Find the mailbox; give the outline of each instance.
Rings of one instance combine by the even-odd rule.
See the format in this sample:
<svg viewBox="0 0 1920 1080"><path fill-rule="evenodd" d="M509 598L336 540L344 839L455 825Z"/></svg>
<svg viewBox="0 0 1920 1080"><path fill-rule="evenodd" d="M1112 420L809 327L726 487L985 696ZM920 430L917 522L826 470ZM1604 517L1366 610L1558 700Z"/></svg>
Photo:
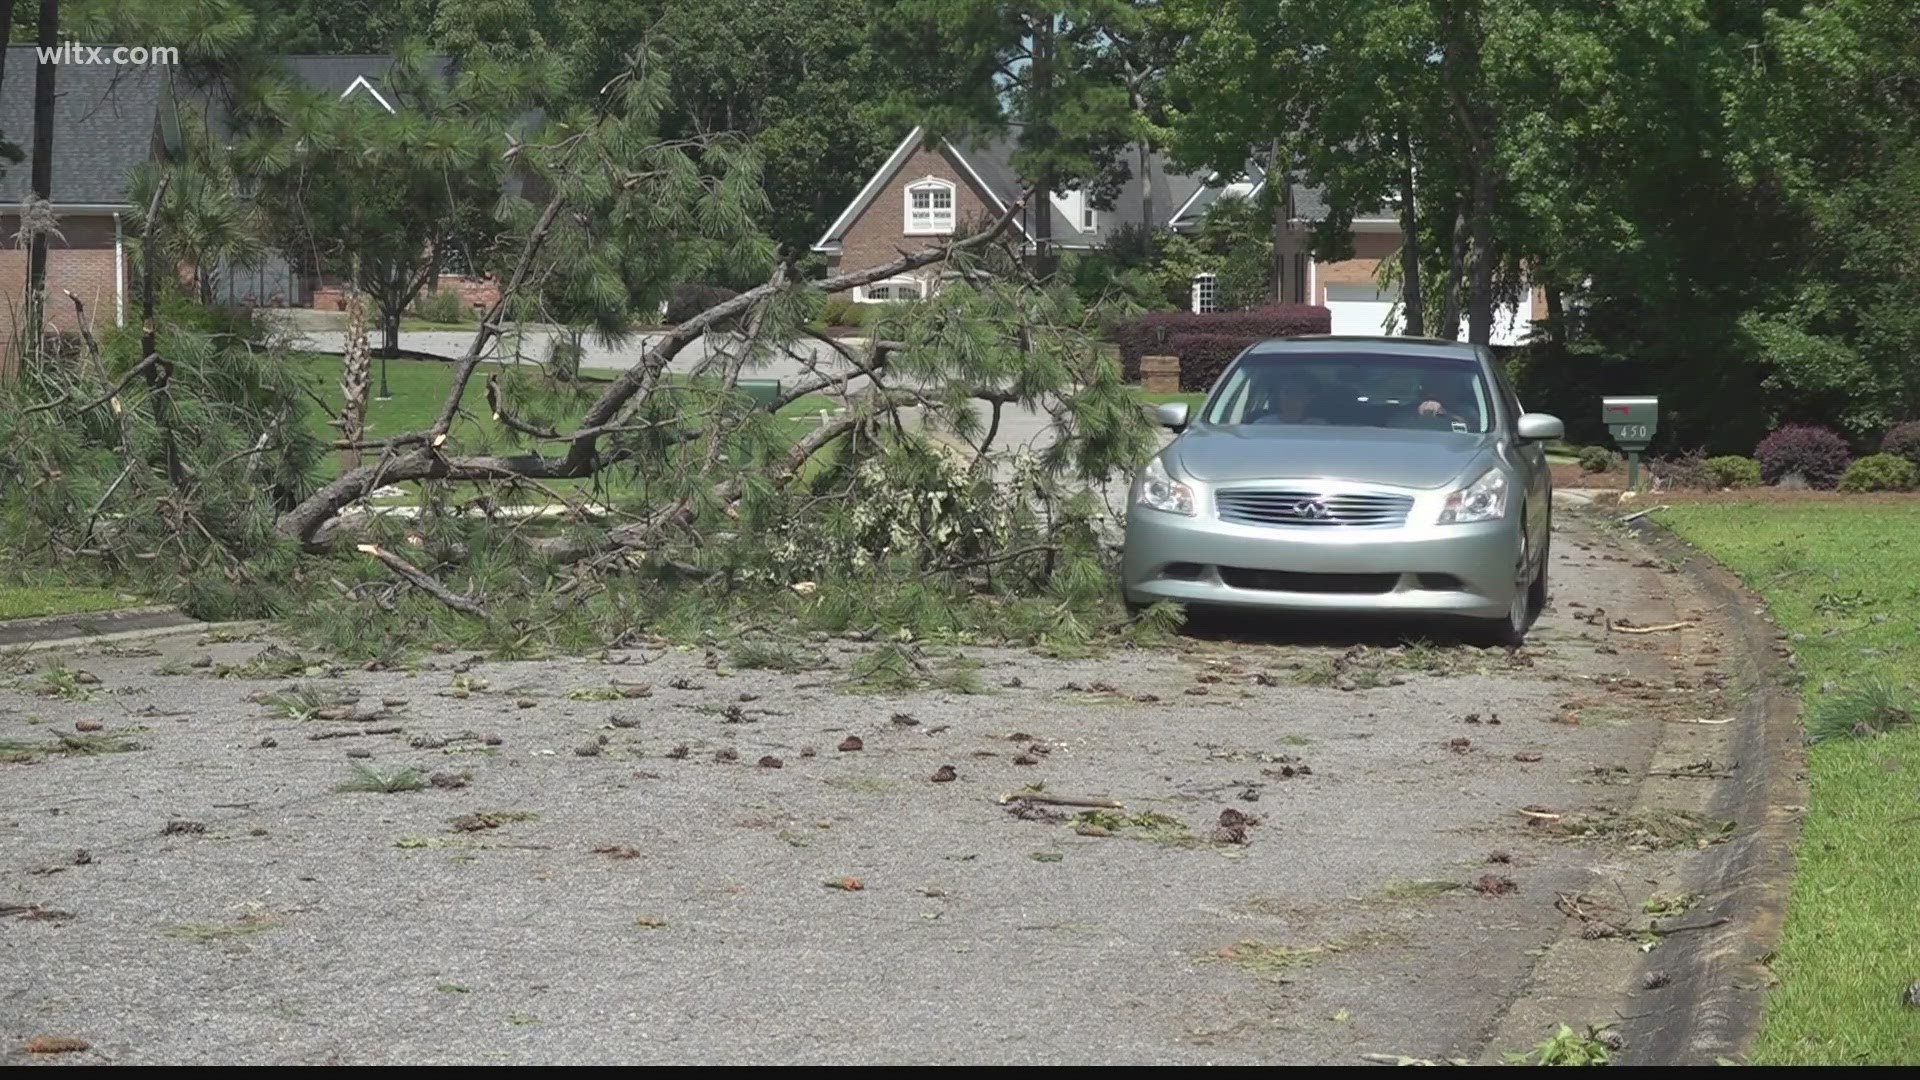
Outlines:
<svg viewBox="0 0 1920 1080"><path fill-rule="evenodd" d="M781 395L781 382L777 380L755 379L742 379L737 382L736 388L756 404L763 406L779 399Z"/></svg>
<svg viewBox="0 0 1920 1080"><path fill-rule="evenodd" d="M1622 450L1633 453L1646 449L1657 431L1658 411L1658 397L1643 396L1639 397L1603 397L1603 420L1613 438Z"/></svg>

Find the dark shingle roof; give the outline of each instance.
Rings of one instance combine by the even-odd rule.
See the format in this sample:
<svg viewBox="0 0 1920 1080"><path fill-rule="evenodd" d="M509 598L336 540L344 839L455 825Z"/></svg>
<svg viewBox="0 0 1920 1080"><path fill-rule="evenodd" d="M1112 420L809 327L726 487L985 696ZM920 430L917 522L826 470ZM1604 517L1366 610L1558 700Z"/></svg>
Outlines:
<svg viewBox="0 0 1920 1080"><path fill-rule="evenodd" d="M332 55L288 55L280 58L280 63L293 76L308 86L343 93L361 79L391 105L394 97L386 81L394 65L394 57L386 54L336 54ZM452 79L455 69L453 61L446 56L433 56L426 59L426 66L446 79Z"/></svg>
<svg viewBox="0 0 1920 1080"><path fill-rule="evenodd" d="M1197 227L1204 219L1208 210L1228 188L1228 182L1224 177L1215 176L1195 192L1191 202L1179 210L1170 227L1181 230ZM1315 222L1326 217L1328 210L1322 189L1297 183L1293 186L1294 216L1297 220ZM1258 194L1265 184L1266 174L1257 164L1249 164L1247 175L1240 182L1247 187L1246 194L1250 197Z"/></svg>
<svg viewBox="0 0 1920 1080"><path fill-rule="evenodd" d="M128 172L149 157L157 107L163 95L168 74L165 67L103 64L62 64L56 68L56 99L51 200L56 204L126 205ZM9 48L4 83L0 85L0 122L7 138L31 156L34 89L37 58L33 45ZM0 205L17 206L30 190L30 164L24 160L0 175Z"/></svg>
<svg viewBox="0 0 1920 1080"><path fill-rule="evenodd" d="M1120 156L1130 175L1115 194L1111 208L1098 211L1094 229L1082 232L1077 221L1070 221L1057 205L1051 205L1053 242L1065 246L1100 246L1119 226L1141 224L1143 184L1140 169L1138 147L1129 145ZM1010 134L980 145L960 145L960 149L976 172L1004 203L1020 194L1022 186L1010 163L1016 147L1016 136ZM1202 185L1205 176L1171 171L1164 156L1154 152L1149 159L1156 220L1150 224L1164 227L1173 213ZM1029 208L1024 220L1030 232L1035 213Z"/></svg>

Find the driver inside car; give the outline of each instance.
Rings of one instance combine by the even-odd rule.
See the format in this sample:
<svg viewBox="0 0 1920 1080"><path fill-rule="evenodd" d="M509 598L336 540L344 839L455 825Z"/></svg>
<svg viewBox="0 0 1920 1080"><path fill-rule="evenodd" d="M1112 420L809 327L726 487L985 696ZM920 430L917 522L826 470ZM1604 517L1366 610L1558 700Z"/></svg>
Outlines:
<svg viewBox="0 0 1920 1080"><path fill-rule="evenodd" d="M1252 422L1298 424L1327 424L1326 418L1314 414L1317 395L1317 389L1312 380L1294 373L1280 373L1266 389L1267 402L1249 413L1248 420Z"/></svg>
<svg viewBox="0 0 1920 1080"><path fill-rule="evenodd" d="M1430 377L1422 380L1418 396L1419 402L1415 410L1418 417L1442 419L1466 429L1472 427L1465 414L1466 410L1461 404L1460 387L1447 385L1447 380L1438 380Z"/></svg>

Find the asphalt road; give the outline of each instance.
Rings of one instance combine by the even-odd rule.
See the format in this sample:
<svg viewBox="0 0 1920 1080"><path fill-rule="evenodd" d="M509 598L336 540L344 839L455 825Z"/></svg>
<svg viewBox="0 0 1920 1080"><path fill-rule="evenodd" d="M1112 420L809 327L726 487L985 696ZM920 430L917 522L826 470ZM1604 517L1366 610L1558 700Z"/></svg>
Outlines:
<svg viewBox="0 0 1920 1080"><path fill-rule="evenodd" d="M1610 634L1595 612L1658 625L1690 602L1676 580L1620 541L1563 522L1553 568L1557 601L1520 657L1455 647L1407 648L1342 628L1320 642L1266 622L1203 626L1180 647L1064 662L1013 650L966 649L989 693L850 694L843 685L864 643L816 641L821 667L796 674L731 670L726 656L648 648L601 660L466 664L447 654L409 671L311 670L298 677L241 678L269 641L164 637L144 647L0 657L0 755L29 760L0 765L0 1061L22 1060L27 1039L61 1036L89 1045L63 1059L140 1063L1357 1063L1361 1054L1481 1058L1527 1047L1504 1021L1535 994L1534 957L1580 928L1556 904L1566 894L1629 911L1673 872L1675 855L1604 840L1565 840L1522 812L1601 815L1634 803L1667 717L1719 708L1710 658L1679 668L1683 634ZM1036 788L1051 796L1107 796L1125 805L1104 836L1044 804L1015 814L1000 798ZM387 794L339 791L356 766L471 775L464 787ZM327 697L357 696L358 719L295 719L258 698L298 683ZM94 723L139 747L116 753L36 753ZM649 696L603 700L613 682L649 684ZM1637 945L1598 942L1617 965L1632 965ZM1223 812L1259 819L1221 830Z"/></svg>

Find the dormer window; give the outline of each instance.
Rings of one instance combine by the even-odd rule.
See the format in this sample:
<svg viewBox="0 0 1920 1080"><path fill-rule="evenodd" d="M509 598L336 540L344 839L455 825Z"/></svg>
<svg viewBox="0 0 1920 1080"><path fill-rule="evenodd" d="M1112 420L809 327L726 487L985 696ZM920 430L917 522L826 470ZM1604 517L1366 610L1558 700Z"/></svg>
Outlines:
<svg viewBox="0 0 1920 1080"><path fill-rule="evenodd" d="M1050 195L1051 202L1062 218L1079 233L1095 232L1098 225L1098 216L1085 190L1076 188L1065 192Z"/></svg>
<svg viewBox="0 0 1920 1080"><path fill-rule="evenodd" d="M955 230L955 185L948 181L930 176L908 185L905 192L905 213L904 232L908 235L951 235Z"/></svg>

